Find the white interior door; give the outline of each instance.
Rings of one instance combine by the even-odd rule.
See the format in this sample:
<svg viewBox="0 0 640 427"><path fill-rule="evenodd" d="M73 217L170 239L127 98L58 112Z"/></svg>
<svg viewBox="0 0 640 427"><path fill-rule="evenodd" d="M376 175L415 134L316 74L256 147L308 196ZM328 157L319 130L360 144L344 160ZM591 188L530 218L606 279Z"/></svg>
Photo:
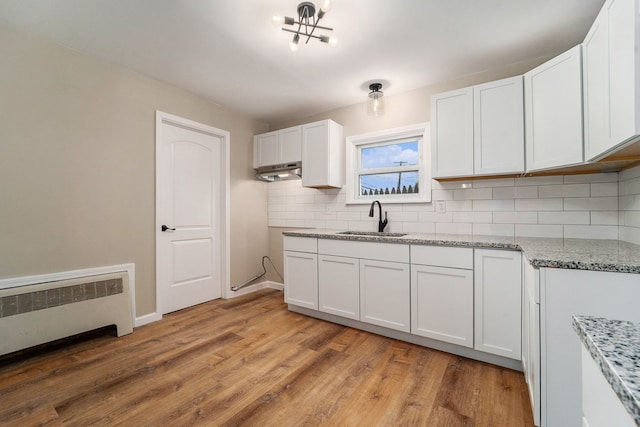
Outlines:
<svg viewBox="0 0 640 427"><path fill-rule="evenodd" d="M185 127L181 124L159 118L158 123L156 162L157 196L156 205L156 261L158 310L163 314L221 297L223 276L222 255L224 247L223 209L225 205L225 178L223 174L226 169L224 162L226 135Z"/></svg>

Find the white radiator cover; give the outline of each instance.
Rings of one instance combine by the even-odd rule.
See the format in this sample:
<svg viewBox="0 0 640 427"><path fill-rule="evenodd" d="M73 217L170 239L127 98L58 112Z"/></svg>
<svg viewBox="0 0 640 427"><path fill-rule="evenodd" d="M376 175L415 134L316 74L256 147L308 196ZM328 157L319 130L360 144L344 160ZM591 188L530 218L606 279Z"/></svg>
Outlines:
<svg viewBox="0 0 640 427"><path fill-rule="evenodd" d="M0 355L2 355L109 325L116 325L118 337L129 333L133 330L131 289L128 270L110 273L57 280L33 284L20 284L16 286L0 288Z"/></svg>

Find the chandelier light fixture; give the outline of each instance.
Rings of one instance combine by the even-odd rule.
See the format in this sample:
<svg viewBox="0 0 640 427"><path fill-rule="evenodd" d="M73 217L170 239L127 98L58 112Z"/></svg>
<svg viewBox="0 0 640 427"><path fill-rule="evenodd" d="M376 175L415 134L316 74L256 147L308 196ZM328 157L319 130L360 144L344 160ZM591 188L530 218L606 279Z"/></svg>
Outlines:
<svg viewBox="0 0 640 427"><path fill-rule="evenodd" d="M306 45L312 37L321 41L320 42L329 44L335 46L337 42L336 38L316 33L316 30L333 31L333 28L318 25L319 22L330 9L332 4L332 0L324 0L322 7L316 12L316 6L311 2L303 2L299 3L297 9L298 15L297 19L286 16L274 15L272 18L272 23L286 32L293 33L293 37L290 46L291 51L296 51L301 37L305 40Z"/></svg>
<svg viewBox="0 0 640 427"><path fill-rule="evenodd" d="M384 94L381 89L382 89L382 83L376 83L378 82L369 84L369 91L368 95L369 99L367 105L367 110L369 115L375 116L379 116L384 114L384 101L382 98Z"/></svg>

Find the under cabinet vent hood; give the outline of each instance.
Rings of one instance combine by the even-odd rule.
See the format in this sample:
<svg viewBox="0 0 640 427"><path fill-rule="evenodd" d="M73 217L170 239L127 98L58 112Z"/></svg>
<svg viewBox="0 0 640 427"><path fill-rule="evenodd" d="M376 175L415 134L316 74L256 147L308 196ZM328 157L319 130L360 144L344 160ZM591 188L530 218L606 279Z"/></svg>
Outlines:
<svg viewBox="0 0 640 427"><path fill-rule="evenodd" d="M259 180L270 182L297 179L301 179L302 175L301 166L301 162L293 162L284 164L264 166L255 169L256 172L255 177Z"/></svg>

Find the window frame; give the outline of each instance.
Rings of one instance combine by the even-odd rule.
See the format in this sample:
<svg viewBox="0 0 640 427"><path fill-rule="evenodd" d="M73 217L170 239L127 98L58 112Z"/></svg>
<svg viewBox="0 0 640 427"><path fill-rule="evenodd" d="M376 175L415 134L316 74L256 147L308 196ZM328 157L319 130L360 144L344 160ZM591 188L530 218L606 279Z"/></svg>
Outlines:
<svg viewBox="0 0 640 427"><path fill-rule="evenodd" d="M346 204L370 204L374 199L389 204L420 203L431 203L431 162L426 159L430 152L429 123L421 123L413 125L349 136L346 139ZM419 177L418 183L419 189L419 194L396 195L390 195L381 194L374 196L361 196L360 191L360 176L365 174L366 169L361 169L361 149L391 144L395 142L407 142L411 138L421 138L418 147L418 165L402 166L374 169L375 173L396 172L404 170L418 171Z"/></svg>

